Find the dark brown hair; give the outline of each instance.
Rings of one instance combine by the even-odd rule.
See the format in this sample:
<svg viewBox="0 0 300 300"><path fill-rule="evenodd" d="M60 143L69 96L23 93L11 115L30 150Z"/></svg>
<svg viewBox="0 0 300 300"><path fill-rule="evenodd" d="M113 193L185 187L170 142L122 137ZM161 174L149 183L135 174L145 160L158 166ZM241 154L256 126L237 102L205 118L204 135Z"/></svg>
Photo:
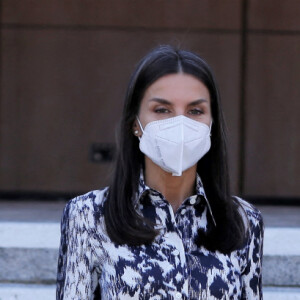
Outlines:
<svg viewBox="0 0 300 300"><path fill-rule="evenodd" d="M132 130L135 119L138 114L142 98L145 91L150 85L163 76L180 72L192 75L200 80L209 90L211 101L211 108L213 121L211 134L211 147L209 151L197 164L197 171L201 178L217 225L215 226L211 219L208 220L208 227L206 231L199 229L196 242L199 247L203 246L212 251L218 250L224 253L228 253L240 247L245 239L245 227L238 209L239 205L231 196L230 192L227 159L225 125L218 91L213 74L209 66L201 57L190 51L180 50L170 46L159 46L146 55L138 64L131 78L127 90L117 143L117 155L115 163L115 169L109 189L108 197L105 203L105 221L108 234L113 242L119 244L138 245L151 243L157 234L152 223L146 218L138 214L135 207L135 200L138 190L140 172L144 167L144 156L139 149L139 140L133 135Z"/></svg>

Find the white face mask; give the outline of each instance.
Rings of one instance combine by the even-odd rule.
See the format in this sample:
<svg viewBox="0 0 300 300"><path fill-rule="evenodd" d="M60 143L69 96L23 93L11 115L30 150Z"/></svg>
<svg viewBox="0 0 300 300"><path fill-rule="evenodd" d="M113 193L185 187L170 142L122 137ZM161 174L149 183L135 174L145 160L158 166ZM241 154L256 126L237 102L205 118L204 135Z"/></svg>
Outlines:
<svg viewBox="0 0 300 300"><path fill-rule="evenodd" d="M183 172L194 165L209 151L211 144L210 135L211 127L205 124L191 119L182 115L176 117L150 122L143 129L138 116L137 120L143 133L142 137L140 139L140 150L152 160L156 164L166 171L172 173L173 176L181 176Z"/></svg>

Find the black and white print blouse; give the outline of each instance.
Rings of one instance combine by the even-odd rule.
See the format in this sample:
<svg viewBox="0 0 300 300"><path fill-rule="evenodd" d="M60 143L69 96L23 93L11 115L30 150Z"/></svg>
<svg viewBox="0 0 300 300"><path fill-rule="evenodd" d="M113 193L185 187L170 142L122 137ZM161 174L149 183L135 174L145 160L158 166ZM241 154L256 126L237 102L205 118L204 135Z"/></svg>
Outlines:
<svg viewBox="0 0 300 300"><path fill-rule="evenodd" d="M106 199L107 189L93 191L73 199L65 207L61 224L61 240L58 263L57 286L57 299L69 300L74 299L82 300L95 299L149 299L153 300L166 299L262 299L262 284L261 277L263 226L261 214L258 210L244 200L238 198L246 213L245 220L249 225L249 237L244 247L227 255L217 252L212 252L202 247L197 247L194 241L198 228L206 229L208 220L214 219L199 176L197 176L196 194L186 199L175 213L170 205L160 193L146 186L141 176L138 199L138 208L146 217L156 221L156 227L160 232L151 245L134 246L118 245L112 242L106 233L103 212L103 205ZM207 218L207 214L211 214L211 218Z"/></svg>

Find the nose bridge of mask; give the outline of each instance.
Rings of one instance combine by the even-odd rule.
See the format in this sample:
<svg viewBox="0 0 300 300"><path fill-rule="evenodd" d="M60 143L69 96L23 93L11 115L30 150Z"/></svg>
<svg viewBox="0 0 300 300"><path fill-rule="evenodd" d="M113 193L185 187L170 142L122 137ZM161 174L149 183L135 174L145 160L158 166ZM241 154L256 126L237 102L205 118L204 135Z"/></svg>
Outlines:
<svg viewBox="0 0 300 300"><path fill-rule="evenodd" d="M149 128L157 137L162 138L176 144L182 143L182 142L184 138L184 123L181 118L174 117L176 118L171 118L167 119L157 122L149 123Z"/></svg>
<svg viewBox="0 0 300 300"><path fill-rule="evenodd" d="M209 126L201 122L194 120L182 115L180 115L175 117L149 122L144 129L137 115L136 118L143 134L149 134L155 138L161 138L177 144L184 142L190 142L196 139L199 139L199 132L203 132L203 135L209 135L211 131L212 122ZM177 128L177 130L174 129Z"/></svg>

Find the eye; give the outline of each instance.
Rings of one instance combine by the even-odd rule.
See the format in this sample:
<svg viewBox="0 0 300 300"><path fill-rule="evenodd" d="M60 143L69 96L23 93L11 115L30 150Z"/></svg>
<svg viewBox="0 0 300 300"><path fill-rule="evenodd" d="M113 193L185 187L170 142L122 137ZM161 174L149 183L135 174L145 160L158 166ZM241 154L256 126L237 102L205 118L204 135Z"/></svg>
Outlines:
<svg viewBox="0 0 300 300"><path fill-rule="evenodd" d="M153 111L155 111L155 113L168 113L171 111L169 109L165 108L157 108Z"/></svg>
<svg viewBox="0 0 300 300"><path fill-rule="evenodd" d="M202 115L203 113L203 111L202 110L198 108L193 108L195 109L191 109L188 113L192 115Z"/></svg>

